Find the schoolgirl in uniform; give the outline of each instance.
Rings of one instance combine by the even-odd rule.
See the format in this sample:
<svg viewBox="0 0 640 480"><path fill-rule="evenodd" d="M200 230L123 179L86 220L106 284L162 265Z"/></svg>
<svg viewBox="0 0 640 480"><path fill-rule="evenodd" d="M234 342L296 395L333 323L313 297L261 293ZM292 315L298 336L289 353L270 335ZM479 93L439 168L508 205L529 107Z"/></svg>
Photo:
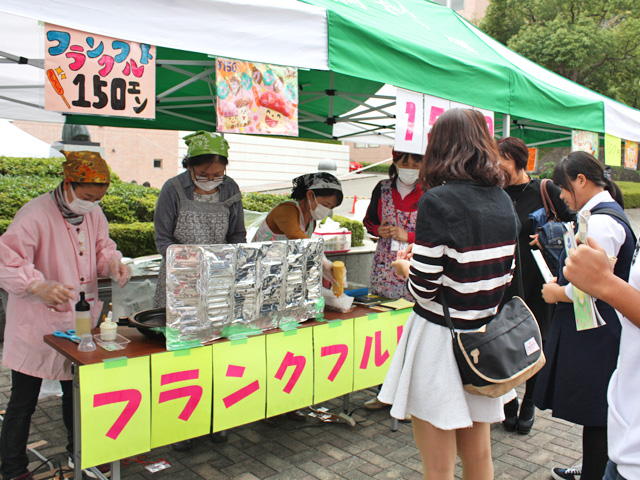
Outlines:
<svg viewBox="0 0 640 480"><path fill-rule="evenodd" d="M604 301L596 301L596 307L607 324L598 328L577 331L574 313L572 287L565 278L561 267L557 282L546 283L541 290L546 303L557 303L544 351L548 362L539 373L534 398L537 408L552 409L554 416L583 426L583 463L581 468L554 468L551 475L557 479L573 479L580 475L581 480L602 479L607 462L607 387L616 365L619 350L621 326L615 310ZM598 213L601 209L613 209L624 218L622 195L616 184L605 177L602 164L587 152L572 152L554 168L553 181L562 189L561 196L571 210L580 212L591 211L591 216L588 222L588 235L597 241L610 256L617 257L614 273L623 280L628 278L634 250L635 238L625 221L610 214ZM562 268L567 256L563 254L561 261Z"/></svg>

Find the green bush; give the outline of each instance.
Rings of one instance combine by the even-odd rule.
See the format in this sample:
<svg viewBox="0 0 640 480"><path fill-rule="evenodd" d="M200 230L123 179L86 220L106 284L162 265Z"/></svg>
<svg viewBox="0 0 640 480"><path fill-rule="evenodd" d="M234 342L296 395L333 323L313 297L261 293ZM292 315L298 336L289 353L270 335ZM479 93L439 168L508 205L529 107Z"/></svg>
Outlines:
<svg viewBox="0 0 640 480"><path fill-rule="evenodd" d="M280 203L291 198L288 194L272 194L250 193L244 193L242 196L243 209L258 212L268 212Z"/></svg>
<svg viewBox="0 0 640 480"><path fill-rule="evenodd" d="M134 257L157 254L157 249L155 243L155 234L153 222L140 223L120 224L110 224L109 229L109 236L113 239L124 256L129 257Z"/></svg>
<svg viewBox="0 0 640 480"><path fill-rule="evenodd" d="M365 233L363 224L357 220L349 219L345 217L337 215L333 215L333 220L339 223L341 227L345 228L351 232L351 247L363 246L364 234Z"/></svg>
<svg viewBox="0 0 640 480"><path fill-rule="evenodd" d="M389 163L382 163L374 166L364 171L367 172L371 172L384 173L388 174L390 166L391 166L391 161L387 162ZM368 167L366 166L372 165L372 163L362 162L363 167Z"/></svg>
<svg viewBox="0 0 640 480"><path fill-rule="evenodd" d="M30 158L10 157L0 156L0 175L21 176L54 177L59 180L62 178L63 172L62 164L64 161L64 157L54 158Z"/></svg>
<svg viewBox="0 0 640 480"><path fill-rule="evenodd" d="M620 188L623 194L625 207L626 209L635 208L640 208L640 183L634 182L622 181L617 182L617 184Z"/></svg>
<svg viewBox="0 0 640 480"><path fill-rule="evenodd" d="M10 224L12 220L8 219L0 219L0 235L4 234Z"/></svg>

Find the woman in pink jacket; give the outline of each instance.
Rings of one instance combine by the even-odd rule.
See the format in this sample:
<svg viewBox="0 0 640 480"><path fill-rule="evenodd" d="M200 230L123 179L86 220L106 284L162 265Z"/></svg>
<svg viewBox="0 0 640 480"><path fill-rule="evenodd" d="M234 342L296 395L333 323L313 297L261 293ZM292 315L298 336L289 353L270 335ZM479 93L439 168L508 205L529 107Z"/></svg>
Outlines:
<svg viewBox="0 0 640 480"><path fill-rule="evenodd" d="M0 435L1 472L4 479L11 479L27 473L28 461L26 449L31 417L36 407L42 379L60 380L63 389L62 408L68 439L67 451L73 452L72 379L71 362L44 343L43 336L58 330L65 331L75 328L75 307L80 291L84 291L91 308L92 328L97 326L102 304L97 295L98 277L110 276L118 281L121 287L127 283L130 275L128 267L121 263L122 256L109 236L107 219L98 205L108 188L110 181L109 168L97 152L64 152L67 159L64 163L64 179L57 188L30 201L19 210L9 228L0 238L0 286L9 293L6 317L3 364L11 369L12 387Z"/></svg>

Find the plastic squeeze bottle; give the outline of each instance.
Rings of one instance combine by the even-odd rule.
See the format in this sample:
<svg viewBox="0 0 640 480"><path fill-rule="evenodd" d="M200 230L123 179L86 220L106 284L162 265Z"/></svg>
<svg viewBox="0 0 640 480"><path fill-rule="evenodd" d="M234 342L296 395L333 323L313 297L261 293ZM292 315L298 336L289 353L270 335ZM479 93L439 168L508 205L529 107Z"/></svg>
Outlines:
<svg viewBox="0 0 640 480"><path fill-rule="evenodd" d="M85 299L85 292L81 291L79 300L75 306L75 335L81 338L83 334L91 334L91 322L90 305Z"/></svg>
<svg viewBox="0 0 640 480"><path fill-rule="evenodd" d="M336 297L340 297L344 291L344 280L345 266L342 261L333 261L333 275L336 281L333 285L333 291Z"/></svg>
<svg viewBox="0 0 640 480"><path fill-rule="evenodd" d="M112 321L112 314L110 311L105 320L101 323L100 328L100 333L102 341L115 341L117 336L117 329L118 325Z"/></svg>

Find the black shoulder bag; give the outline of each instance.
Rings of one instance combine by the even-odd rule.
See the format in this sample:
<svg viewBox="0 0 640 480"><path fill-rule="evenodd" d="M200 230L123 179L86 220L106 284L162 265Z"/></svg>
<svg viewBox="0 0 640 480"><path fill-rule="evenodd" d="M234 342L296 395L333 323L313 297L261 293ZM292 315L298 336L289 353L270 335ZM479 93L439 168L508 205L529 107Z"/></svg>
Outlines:
<svg viewBox="0 0 640 480"><path fill-rule="evenodd" d="M446 321L451 333L454 353L465 390L471 394L492 397L499 397L532 377L544 366L546 360L542 348L542 339L538 324L533 314L523 300L523 288L521 266L517 270L517 276L519 296L515 296L505 304L491 321L478 330L462 331L455 331L443 291L439 292ZM520 266L520 248L516 243L516 258Z"/></svg>

